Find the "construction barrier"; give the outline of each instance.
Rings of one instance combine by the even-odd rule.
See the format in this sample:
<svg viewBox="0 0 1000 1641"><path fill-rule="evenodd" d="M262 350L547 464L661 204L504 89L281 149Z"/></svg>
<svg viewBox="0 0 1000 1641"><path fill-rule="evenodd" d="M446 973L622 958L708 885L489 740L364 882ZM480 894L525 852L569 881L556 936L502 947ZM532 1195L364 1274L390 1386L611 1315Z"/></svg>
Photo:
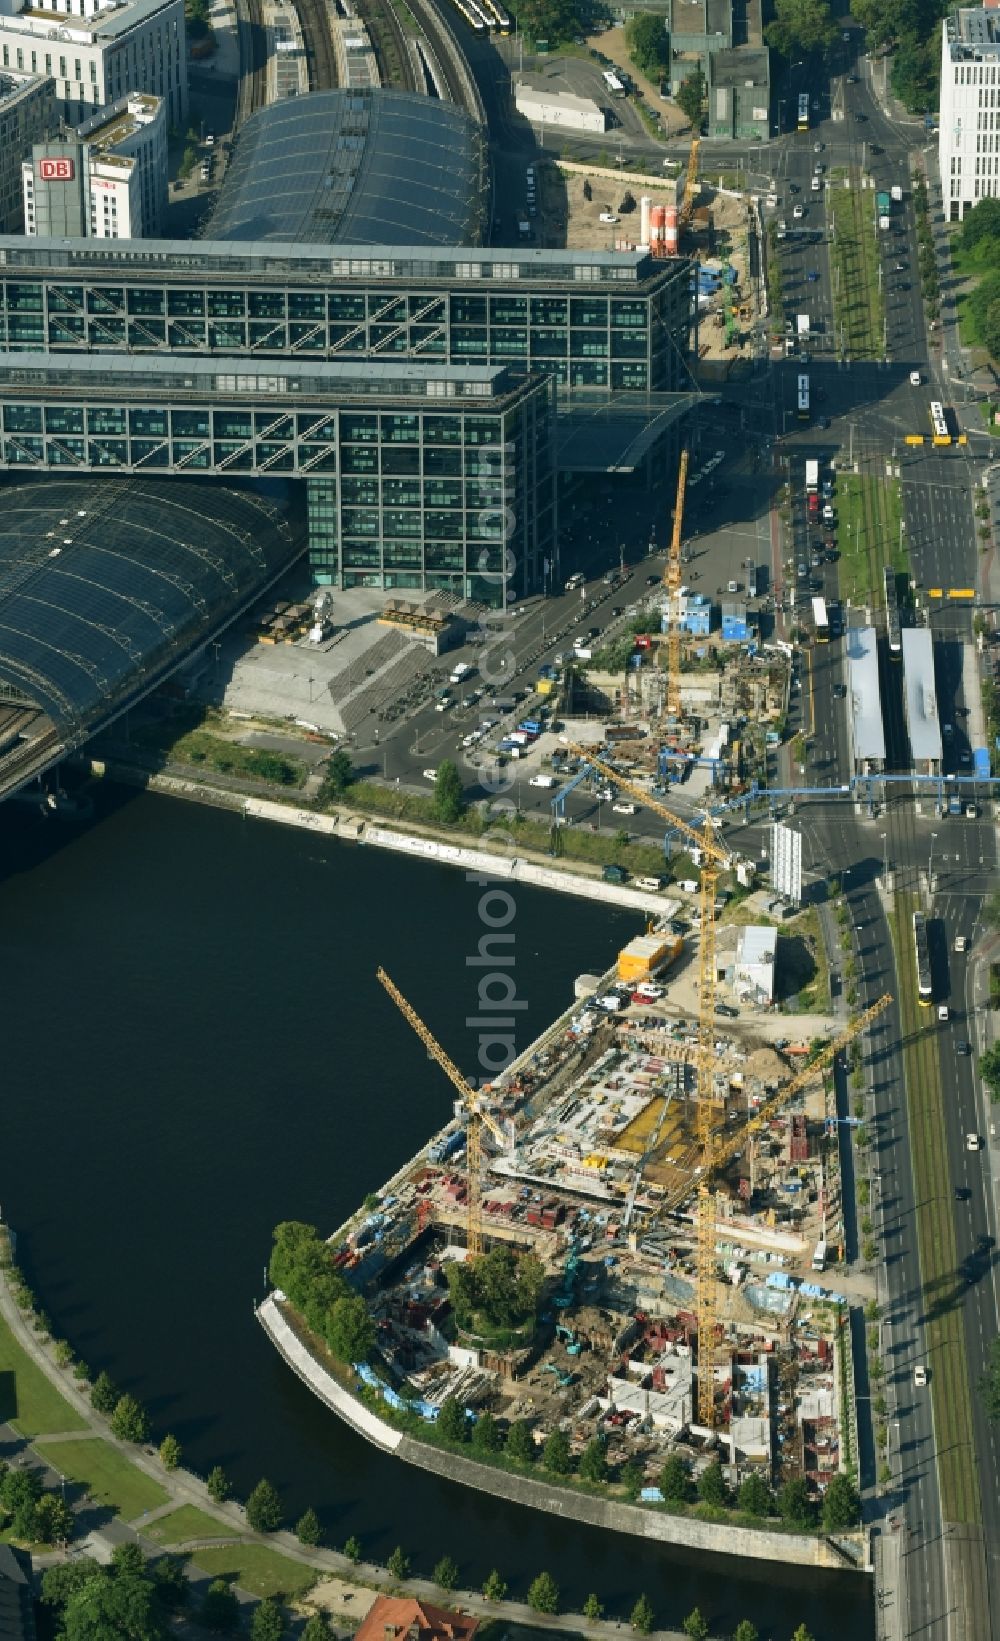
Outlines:
<svg viewBox="0 0 1000 1641"><path fill-rule="evenodd" d="M948 590L948 597L954 599L973 599L975 596L975 589L963 588L952 588Z"/></svg>
<svg viewBox="0 0 1000 1641"><path fill-rule="evenodd" d="M968 439L966 433L960 433L957 437L956 443L963 446L968 444Z"/></svg>
<svg viewBox="0 0 1000 1641"><path fill-rule="evenodd" d="M951 436L946 434L944 435L935 434L932 439L933 446L950 446L952 442Z"/></svg>
<svg viewBox="0 0 1000 1641"><path fill-rule="evenodd" d="M905 435L905 444L913 446L922 446L925 441L923 435Z"/></svg>
<svg viewBox="0 0 1000 1641"><path fill-rule="evenodd" d="M928 596L932 598L940 598L944 596L942 588L932 588L928 590Z"/></svg>

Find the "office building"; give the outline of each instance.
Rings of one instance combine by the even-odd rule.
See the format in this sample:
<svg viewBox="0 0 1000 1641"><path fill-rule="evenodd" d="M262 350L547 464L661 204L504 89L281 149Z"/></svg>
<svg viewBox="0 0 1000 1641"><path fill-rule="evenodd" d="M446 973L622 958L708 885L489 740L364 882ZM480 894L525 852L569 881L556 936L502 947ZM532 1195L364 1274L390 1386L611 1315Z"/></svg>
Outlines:
<svg viewBox="0 0 1000 1641"><path fill-rule="evenodd" d="M942 194L948 221L957 222L982 198L1000 196L1000 10L995 4L977 8L958 8L943 20L938 144Z"/></svg>
<svg viewBox="0 0 1000 1641"><path fill-rule="evenodd" d="M21 230L23 219L21 166L33 144L49 136L57 127L59 118L56 106L54 82L46 76L3 72L0 76L0 232L13 233Z"/></svg>
<svg viewBox="0 0 1000 1641"><path fill-rule="evenodd" d="M117 103L133 92L146 92L164 99L168 124L183 128L188 106L184 0L126 0L120 4L100 4L98 0L49 0L45 7L18 4L18 0L3 0L0 15L0 68L53 77L59 111L68 124L76 126L89 119L95 111Z"/></svg>
<svg viewBox="0 0 1000 1641"><path fill-rule="evenodd" d="M167 124L163 99L137 92L77 127L71 134L33 145L31 158L22 164L25 234L32 236L139 239L158 232L167 200Z"/></svg>

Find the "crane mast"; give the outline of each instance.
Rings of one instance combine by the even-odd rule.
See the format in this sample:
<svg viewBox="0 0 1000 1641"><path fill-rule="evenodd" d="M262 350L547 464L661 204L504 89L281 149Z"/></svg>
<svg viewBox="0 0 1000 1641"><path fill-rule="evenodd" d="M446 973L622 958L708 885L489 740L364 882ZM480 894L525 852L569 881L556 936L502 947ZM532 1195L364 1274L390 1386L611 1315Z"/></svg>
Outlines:
<svg viewBox="0 0 1000 1641"><path fill-rule="evenodd" d="M680 681L681 633L679 599L681 583L681 544L687 476L690 457L689 447L685 446L680 455L671 542L664 577L668 600L668 662L666 702L668 716L675 719L680 716Z"/></svg>

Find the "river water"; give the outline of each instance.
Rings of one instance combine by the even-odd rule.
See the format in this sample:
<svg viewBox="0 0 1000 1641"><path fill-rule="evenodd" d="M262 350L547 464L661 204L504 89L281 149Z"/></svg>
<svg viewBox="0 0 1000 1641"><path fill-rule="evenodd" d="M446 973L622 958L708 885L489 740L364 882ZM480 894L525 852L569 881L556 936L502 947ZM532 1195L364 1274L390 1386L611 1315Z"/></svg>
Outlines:
<svg viewBox="0 0 1000 1641"><path fill-rule="evenodd" d="M819 1641L850 1631L860 1641L874 1633L869 1584L857 1575L808 1572L675 1551L588 1529L447 1484L372 1450L315 1401L275 1354L252 1316L275 1222L295 1217L332 1230L449 1116L453 1091L373 978L381 962L467 1074L477 1073L476 970L468 967L486 923L510 912L457 872L158 797L105 791L93 823L78 831L8 803L0 812L0 948L3 952L5 1089L0 1201L19 1238L19 1260L59 1333L95 1371L102 1367L149 1406L157 1432L174 1431L195 1470L222 1463L241 1497L265 1474L280 1488L291 1521L312 1503L334 1545L356 1532L367 1554L382 1560L400 1542L423 1572L449 1552L472 1583L496 1565L517 1595L541 1567L551 1570L574 1606L595 1589L611 1613L626 1613L639 1590L647 1591L661 1624L677 1623L696 1603L723 1635L744 1615L778 1639L804 1621ZM568 1001L575 973L601 970L639 925L634 915L517 886L511 922L521 1047Z"/></svg>

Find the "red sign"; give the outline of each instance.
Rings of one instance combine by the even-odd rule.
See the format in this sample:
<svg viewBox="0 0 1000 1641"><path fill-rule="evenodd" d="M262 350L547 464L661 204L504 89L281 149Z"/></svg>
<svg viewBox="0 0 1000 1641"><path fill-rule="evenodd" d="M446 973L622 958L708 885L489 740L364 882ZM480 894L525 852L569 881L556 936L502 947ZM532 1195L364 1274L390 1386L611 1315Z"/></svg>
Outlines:
<svg viewBox="0 0 1000 1641"><path fill-rule="evenodd" d="M75 173L74 160L67 158L42 158L39 163L39 179L48 181L55 180L64 181L73 180Z"/></svg>

